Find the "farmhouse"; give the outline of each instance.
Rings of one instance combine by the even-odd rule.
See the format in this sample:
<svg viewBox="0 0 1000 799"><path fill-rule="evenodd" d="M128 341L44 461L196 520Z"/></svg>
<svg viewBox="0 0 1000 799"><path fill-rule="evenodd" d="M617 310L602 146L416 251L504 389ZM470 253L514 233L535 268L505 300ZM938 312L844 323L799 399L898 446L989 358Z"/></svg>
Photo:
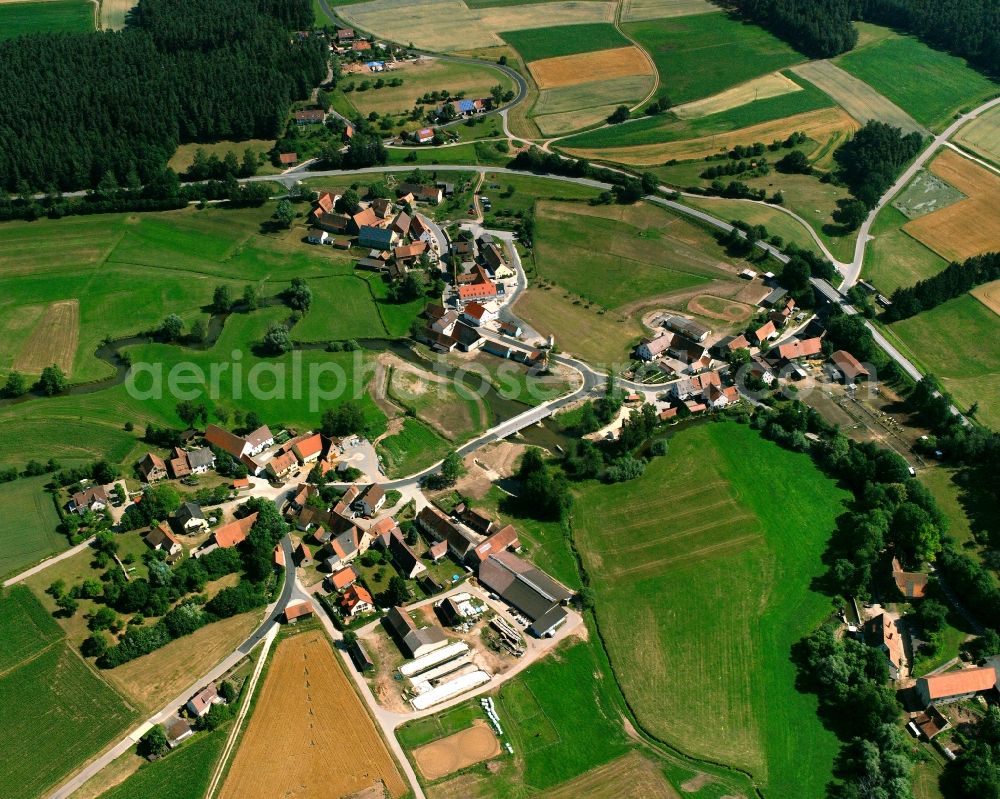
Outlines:
<svg viewBox="0 0 1000 799"><path fill-rule="evenodd" d="M314 563L312 552L307 544L300 542L295 548L293 552L297 566L308 566Z"/></svg>
<svg viewBox="0 0 1000 799"><path fill-rule="evenodd" d="M513 526L508 524L490 536L473 550L473 559L480 564L493 553L502 552L510 548L519 549L520 545L518 533Z"/></svg>
<svg viewBox="0 0 1000 799"><path fill-rule="evenodd" d="M342 532L330 538L321 551L321 555L325 560L325 566L331 572L338 571L359 555L368 550L371 542L371 538L366 531L359 534L358 528L352 525Z"/></svg>
<svg viewBox="0 0 1000 799"><path fill-rule="evenodd" d="M850 353L844 350L840 350L833 353L830 358L831 363L838 373L845 384L850 384L860 380L864 380L870 377L869 371Z"/></svg>
<svg viewBox="0 0 1000 799"><path fill-rule="evenodd" d="M186 704L187 709L195 718L200 718L206 715L213 705L225 703L223 699L219 694L214 683L204 688L192 697Z"/></svg>
<svg viewBox="0 0 1000 799"><path fill-rule="evenodd" d="M413 214L409 234L412 239L417 240L429 240L431 233L430 228L419 215Z"/></svg>
<svg viewBox="0 0 1000 799"><path fill-rule="evenodd" d="M287 605L284 612L286 622L293 623L302 618L306 618L314 615L315 611L312 603L306 600L302 600Z"/></svg>
<svg viewBox="0 0 1000 799"><path fill-rule="evenodd" d="M883 613L865 622L861 631L866 644L881 650L887 659L891 678L897 680L901 677L905 664L905 654L902 640L894 620L888 615Z"/></svg>
<svg viewBox="0 0 1000 799"><path fill-rule="evenodd" d="M351 585L344 593L339 604L343 615L351 617L365 613L370 613L375 611L375 604L371 595L363 586L357 585Z"/></svg>
<svg viewBox="0 0 1000 799"><path fill-rule="evenodd" d="M146 482L153 482L163 479L167 477L167 472L166 465L162 458L152 452L148 452L139 463L137 468L140 474Z"/></svg>
<svg viewBox="0 0 1000 799"><path fill-rule="evenodd" d="M371 536L373 545L377 545L384 548L389 545L390 536L394 530L398 530L398 526L395 520L390 516L386 516L381 519L370 526L367 532Z"/></svg>
<svg viewBox="0 0 1000 799"><path fill-rule="evenodd" d="M463 304L467 302L492 299L496 297L498 292L495 284L491 281L487 280L486 282L477 282L458 286L458 293L459 299Z"/></svg>
<svg viewBox="0 0 1000 799"><path fill-rule="evenodd" d="M767 341L773 338L778 334L773 321L769 321L754 331L752 335L758 345L762 345Z"/></svg>
<svg viewBox="0 0 1000 799"><path fill-rule="evenodd" d="M984 667L958 670L920 678L917 682L917 693L924 705L950 703L973 697L978 693L993 690L996 685L996 670L992 667Z"/></svg>
<svg viewBox="0 0 1000 799"><path fill-rule="evenodd" d="M166 735L168 746L172 749L179 745L180 743L193 735L194 731L190 723L186 720L175 716L169 722L165 724L164 730Z"/></svg>
<svg viewBox="0 0 1000 799"><path fill-rule="evenodd" d="M333 591L339 592L344 590L357 582L360 576L354 566L348 566L330 575L327 579L328 584Z"/></svg>
<svg viewBox="0 0 1000 799"><path fill-rule="evenodd" d="M400 607L392 607L384 618L383 622L389 631L393 634L404 653L411 658L416 658L447 645L447 639L442 630L436 627L430 627L418 628L404 608Z"/></svg>
<svg viewBox="0 0 1000 799"><path fill-rule="evenodd" d="M352 505L366 516L370 517L375 515L385 504L387 496L381 485L377 484L371 484L355 503Z"/></svg>
<svg viewBox="0 0 1000 799"><path fill-rule="evenodd" d="M399 237L403 237L408 234L412 221L410 216L405 211L400 211L390 224L390 229L394 231Z"/></svg>
<svg viewBox="0 0 1000 799"><path fill-rule="evenodd" d="M660 320L660 325L672 331L680 334L695 342L700 343L704 341L711 333L710 329L693 320L674 314L666 314Z"/></svg>
<svg viewBox="0 0 1000 799"><path fill-rule="evenodd" d="M207 443L228 453L235 459L239 460L246 456L253 456L258 454L274 444L274 437L268 427L264 425L244 437L237 436L213 424L206 426L205 439Z"/></svg>
<svg viewBox="0 0 1000 799"><path fill-rule="evenodd" d="M308 232L307 236L307 240L309 243L321 245L327 243L329 236L328 232L317 227L311 227Z"/></svg>
<svg viewBox="0 0 1000 799"><path fill-rule="evenodd" d="M179 448L175 448L174 456L168 463L169 470L175 479L179 479L190 475L192 470L190 464L187 452Z"/></svg>
<svg viewBox="0 0 1000 799"><path fill-rule="evenodd" d="M256 512L248 516L217 528L213 535L214 540L218 547L223 548L230 548L235 546L245 540L251 528L256 520L258 514Z"/></svg>
<svg viewBox="0 0 1000 799"><path fill-rule="evenodd" d="M322 124L325 119L325 112L321 109L310 109L306 110L294 111L294 118L297 125L302 126L312 124Z"/></svg>
<svg viewBox="0 0 1000 799"><path fill-rule="evenodd" d="M174 515L174 522L184 533L189 533L207 529L209 525L205 518L200 505L190 502L184 502Z"/></svg>
<svg viewBox="0 0 1000 799"><path fill-rule="evenodd" d="M186 452L186 457L191 473L198 474L206 473L210 469L214 468L216 460L215 455L209 447L201 447Z"/></svg>
<svg viewBox="0 0 1000 799"><path fill-rule="evenodd" d="M568 617L561 605L569 601L572 595L570 591L533 565L508 552L490 553L480 566L479 581L534 622L528 630L539 637L551 635Z"/></svg>
<svg viewBox="0 0 1000 799"><path fill-rule="evenodd" d="M482 537L469 530L460 527L436 508L429 505L424 507L416 517L416 522L425 532L436 540L447 542L449 549L459 561L464 561L470 554L482 541Z"/></svg>
<svg viewBox="0 0 1000 799"><path fill-rule="evenodd" d="M379 219L386 220L392 216L393 210L393 203L387 198L377 198L371 202L369 206Z"/></svg>
<svg viewBox="0 0 1000 799"><path fill-rule="evenodd" d="M269 461L266 468L269 474L275 479L279 479L285 476L299 465L298 460L293 452L287 452L276 455Z"/></svg>
<svg viewBox="0 0 1000 799"><path fill-rule="evenodd" d="M111 503L103 486L93 486L77 493L73 495L67 505L67 509L72 512L82 515L89 510L96 513L104 510Z"/></svg>
<svg viewBox="0 0 1000 799"><path fill-rule="evenodd" d="M893 579L900 593L908 599L924 597L929 578L927 574L908 572L904 571L898 559L894 557L892 561L892 573Z"/></svg>
<svg viewBox="0 0 1000 799"><path fill-rule="evenodd" d="M180 542L173 534L166 522L161 522L158 526L152 529L145 537L146 543L154 550L163 551L168 555L176 555L182 550L182 546Z"/></svg>
<svg viewBox="0 0 1000 799"><path fill-rule="evenodd" d="M758 378L763 381L766 385L771 385L776 378L770 367L767 363L757 356L753 356L748 366L748 373L753 376Z"/></svg>
<svg viewBox="0 0 1000 799"><path fill-rule="evenodd" d="M738 336L728 336L718 341L712 349L720 358L726 358L733 353L741 349L745 349L749 350L751 345L746 336L742 334Z"/></svg>
<svg viewBox="0 0 1000 799"><path fill-rule="evenodd" d="M350 230L351 224L351 217L343 214L333 213L323 213L314 219L314 223L316 227L323 231L336 234L341 234L346 233Z"/></svg>
<svg viewBox="0 0 1000 799"><path fill-rule="evenodd" d="M393 231L389 229L370 225L364 225L360 227L358 237L358 246L368 248L387 249L392 248L398 238L397 234Z"/></svg>
<svg viewBox="0 0 1000 799"><path fill-rule="evenodd" d="M822 339L818 337L802 340L792 340L779 345L777 349L781 358L788 360L811 357L818 355L822 349Z"/></svg>
<svg viewBox="0 0 1000 799"><path fill-rule="evenodd" d="M292 451L299 460L304 464L316 461L319 457L322 450L322 441L321 434L315 433L316 434L302 436L292 442Z"/></svg>
<svg viewBox="0 0 1000 799"><path fill-rule="evenodd" d="M500 314L493 303L489 303L485 305L475 302L470 302L464 306L462 314L463 320L474 326L479 326L497 319Z"/></svg>
<svg viewBox="0 0 1000 799"><path fill-rule="evenodd" d="M393 258L397 264L411 264L423 255L427 250L428 244L424 241L418 241L410 244L397 246L393 251Z"/></svg>
<svg viewBox="0 0 1000 799"><path fill-rule="evenodd" d="M398 569L406 578L411 579L427 571L426 567L419 559L406 542L397 528L389 536L389 550Z"/></svg>
<svg viewBox="0 0 1000 799"><path fill-rule="evenodd" d="M654 338L643 341L636 349L636 353L639 358L645 361L653 361L663 356L669 349L673 340L673 335L664 333Z"/></svg>
<svg viewBox="0 0 1000 799"><path fill-rule="evenodd" d="M401 183L396 188L397 197L402 198L409 194L416 200L433 205L439 205L443 198L443 193L440 188L425 185L409 183Z"/></svg>
<svg viewBox="0 0 1000 799"><path fill-rule="evenodd" d="M424 128L416 131L413 136L416 141L421 144L427 143L433 141L434 133L431 128Z"/></svg>

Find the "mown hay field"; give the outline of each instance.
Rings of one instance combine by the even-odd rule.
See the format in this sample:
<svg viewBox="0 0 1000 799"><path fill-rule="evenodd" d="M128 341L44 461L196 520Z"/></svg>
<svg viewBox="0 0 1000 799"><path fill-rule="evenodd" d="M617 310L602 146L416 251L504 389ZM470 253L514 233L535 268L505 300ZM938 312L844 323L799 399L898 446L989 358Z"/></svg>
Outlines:
<svg viewBox="0 0 1000 799"><path fill-rule="evenodd" d="M661 767L648 757L634 752L591 770L572 780L542 794L542 799L577 799L582 796L591 799L680 799L681 795L666 781Z"/></svg>
<svg viewBox="0 0 1000 799"><path fill-rule="evenodd" d="M603 122L618 105L640 101L652 89L654 78L650 75L637 75L563 86L542 91L531 113L534 121L545 135L561 135L591 125Z"/></svg>
<svg viewBox="0 0 1000 799"><path fill-rule="evenodd" d="M60 521L52 496L43 488L50 479L44 476L16 480L0 485L0 507L6 510L0 517L0 575L6 575L31 565L47 556L65 548L67 544L66 537L56 531Z"/></svg>
<svg viewBox="0 0 1000 799"><path fill-rule="evenodd" d="M971 150L982 158L1000 166L1000 106L991 109L960 129L954 138L955 142Z"/></svg>
<svg viewBox="0 0 1000 799"><path fill-rule="evenodd" d="M651 65L644 53L634 45L610 49L544 58L529 62L528 66L538 86L542 90L591 82L599 80L609 80L631 76L652 76Z"/></svg>
<svg viewBox="0 0 1000 799"><path fill-rule="evenodd" d="M910 222L904 227L905 231L948 260L961 260L996 249L1000 238L1000 206L996 203L1000 193L1000 176L980 166L951 150L947 150L933 160L930 168L932 172L968 197Z"/></svg>
<svg viewBox="0 0 1000 799"><path fill-rule="evenodd" d="M823 143L835 136L841 137L858 129L858 124L841 109L828 108L791 115L743 127L737 127L715 133L690 138L621 146L610 145L610 136L585 134L569 139L562 143L567 154L590 159L608 160L635 166L655 166L672 159L683 160L699 159L727 150L738 144L751 144L758 141L765 142L787 138L792 132L803 132L810 138ZM650 137L641 133L634 138L667 138L663 131L653 130ZM760 103L799 97L799 92ZM623 137L627 140L635 127L642 123L629 126ZM591 141L602 143L592 147L586 144Z"/></svg>
<svg viewBox="0 0 1000 799"><path fill-rule="evenodd" d="M719 113L753 102L803 90L803 87L780 72L775 72L752 80L724 91L715 95L674 107L671 112L683 119L697 118Z"/></svg>
<svg viewBox="0 0 1000 799"><path fill-rule="evenodd" d="M636 300L644 300L701 284L713 279L734 279L738 270L724 255L708 233L664 209L644 203L628 206L599 207L543 202L538 205L535 261L539 277L605 308L614 309Z"/></svg>
<svg viewBox="0 0 1000 799"><path fill-rule="evenodd" d="M979 404L978 420L996 430L1000 425L1000 319L991 308L971 294L966 294L905 320L891 324L890 329L906 346L926 369L940 379L944 388L954 396L963 411L975 403ZM995 282L990 291L997 291Z"/></svg>
<svg viewBox="0 0 1000 799"><path fill-rule="evenodd" d="M628 22L686 16L717 12L719 7L706 0L625 0L622 7L621 20Z"/></svg>
<svg viewBox="0 0 1000 799"><path fill-rule="evenodd" d="M14 361L13 370L37 376L45 367L53 364L58 365L67 376L71 376L76 353L79 334L79 301L74 299L55 302L45 308Z"/></svg>
<svg viewBox="0 0 1000 799"><path fill-rule="evenodd" d="M43 794L62 778L96 753L135 720L137 713L85 664L81 657L66 644L60 629L27 589L15 588L0 599L0 632L5 643L0 680L0 704L5 722L0 726L0 741L4 754L4 767L0 772L0 794L11 799L32 799Z"/></svg>
<svg viewBox="0 0 1000 799"><path fill-rule="evenodd" d="M835 59L837 65L866 83L901 108L920 124L935 132L945 128L960 109L973 107L1000 91L1000 86L968 66L964 60L928 46L913 37L891 35L870 46L856 49Z"/></svg>
<svg viewBox="0 0 1000 799"><path fill-rule="evenodd" d="M791 68L794 73L811 82L831 97L857 121L863 125L870 120L882 121L900 128L906 133L915 131L925 135L926 129L915 121L909 114L865 82L857 78L830 61L821 60L807 62Z"/></svg>
<svg viewBox="0 0 1000 799"><path fill-rule="evenodd" d="M624 692L639 721L653 735L684 747L684 752L748 769L768 796L819 796L830 778L839 742L817 717L815 697L797 692L795 669L789 658L791 646L828 615L831 600L811 590L812 581L824 571L821 555L849 496L816 469L807 455L784 451L748 427L729 422L707 424L680 431L670 439L670 453L651 462L642 478L623 485L582 487L571 516L575 537L592 580L603 637Z"/></svg>
<svg viewBox="0 0 1000 799"><path fill-rule="evenodd" d="M271 799L292 794L303 799L322 799L331 795L342 796L365 790L382 781L390 797L401 797L408 789L390 753L323 632L305 632L279 642L253 714L221 790L219 799ZM270 768L260 768L263 763L276 764Z"/></svg>
<svg viewBox="0 0 1000 799"><path fill-rule="evenodd" d="M100 0L100 24L102 29L109 30L119 30L124 28L129 14L137 4L136 0Z"/></svg>
<svg viewBox="0 0 1000 799"><path fill-rule="evenodd" d="M938 273L946 267L948 262L928 247L911 236L903 228L910 221L894 207L888 206L880 212L871 231L873 239L869 242L864 267L865 278L876 286L880 292L888 296L897 288L911 285Z"/></svg>
<svg viewBox="0 0 1000 799"><path fill-rule="evenodd" d="M11 38L21 35L36 33L69 32L83 32L93 30L95 19L95 6L85 0L43 0L34 3L29 0L24 2L0 2L0 39Z"/></svg>
<svg viewBox="0 0 1000 799"><path fill-rule="evenodd" d="M807 59L779 39L757 26L744 24L721 13L711 13L642 22L631 22L623 24L623 30L652 56L666 91L675 105L710 96L759 76L774 72Z"/></svg>

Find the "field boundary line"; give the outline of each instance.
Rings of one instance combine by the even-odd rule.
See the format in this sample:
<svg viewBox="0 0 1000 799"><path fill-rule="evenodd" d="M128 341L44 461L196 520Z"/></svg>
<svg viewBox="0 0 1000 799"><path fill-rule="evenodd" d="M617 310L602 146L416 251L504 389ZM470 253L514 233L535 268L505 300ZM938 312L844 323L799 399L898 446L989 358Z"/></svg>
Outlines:
<svg viewBox="0 0 1000 799"><path fill-rule="evenodd" d="M987 161L980 158L967 151L962 147L950 141L945 141L943 145L965 158L997 174L1000 174L1000 169Z"/></svg>
<svg viewBox="0 0 1000 799"><path fill-rule="evenodd" d="M20 661L9 668L0 672L0 680L15 671L31 663L57 645L65 642L65 638L61 637L54 640L41 649L37 651L27 658Z"/></svg>
<svg viewBox="0 0 1000 799"><path fill-rule="evenodd" d="M643 55L650 67L654 78L653 86L646 96L635 105L629 109L630 113L651 100L658 90L660 86L660 76L654 60L644 47L635 39L622 29L622 19L623 9L630 0L618 0L615 11L613 23L616 30L624 37L630 41Z"/></svg>
<svg viewBox="0 0 1000 799"><path fill-rule="evenodd" d="M276 622L269 630L264 639L262 648L250 680L245 700L235 721L224 749L220 756L208 789L205 795L205 799L212 799L219 787L227 764L232 753L244 721L249 712L255 690L270 648L278 633L279 626Z"/></svg>

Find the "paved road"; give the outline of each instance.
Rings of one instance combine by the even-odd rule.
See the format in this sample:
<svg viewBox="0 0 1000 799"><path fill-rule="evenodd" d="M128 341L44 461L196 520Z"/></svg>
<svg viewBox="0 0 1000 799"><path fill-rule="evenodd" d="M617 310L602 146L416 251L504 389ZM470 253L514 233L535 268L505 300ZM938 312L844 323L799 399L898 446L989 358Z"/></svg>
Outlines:
<svg viewBox="0 0 1000 799"><path fill-rule="evenodd" d="M901 175L889 190L885 193L859 229L853 260L844 273L844 279L840 287L844 292L856 283L861 274L867 244L871 237L870 232L878 213L891 201L942 146L947 146L951 137L964 125L1000 103L1000 96L959 117L947 128L933 140L930 144Z"/></svg>
<svg viewBox="0 0 1000 799"><path fill-rule="evenodd" d="M190 697L207 684L216 681L232 668L270 633L292 597L300 595L295 586L295 568L290 538L286 536L281 542L286 564L283 588L278 600L267 608L267 615L255 631L232 653L220 663L201 677L117 743L87 764L48 795L48 799L67 799L88 780L134 746L145 732L155 725L161 723L187 702Z"/></svg>

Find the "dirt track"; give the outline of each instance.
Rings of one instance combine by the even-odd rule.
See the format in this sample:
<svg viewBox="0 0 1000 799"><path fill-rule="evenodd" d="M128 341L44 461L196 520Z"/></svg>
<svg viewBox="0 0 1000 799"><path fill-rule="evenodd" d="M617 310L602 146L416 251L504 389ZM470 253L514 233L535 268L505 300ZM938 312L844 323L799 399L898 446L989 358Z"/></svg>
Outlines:
<svg viewBox="0 0 1000 799"><path fill-rule="evenodd" d="M223 799L273 799L277 797L316 799L353 794L383 782L390 797L402 796L408 789L383 741L322 632L307 632L282 641L278 646L248 728L219 796Z"/></svg>
<svg viewBox="0 0 1000 799"><path fill-rule="evenodd" d="M466 767L500 754L500 744L493 732L483 720L479 719L470 728L430 743L414 750L413 755L419 769L426 779L435 780Z"/></svg>

